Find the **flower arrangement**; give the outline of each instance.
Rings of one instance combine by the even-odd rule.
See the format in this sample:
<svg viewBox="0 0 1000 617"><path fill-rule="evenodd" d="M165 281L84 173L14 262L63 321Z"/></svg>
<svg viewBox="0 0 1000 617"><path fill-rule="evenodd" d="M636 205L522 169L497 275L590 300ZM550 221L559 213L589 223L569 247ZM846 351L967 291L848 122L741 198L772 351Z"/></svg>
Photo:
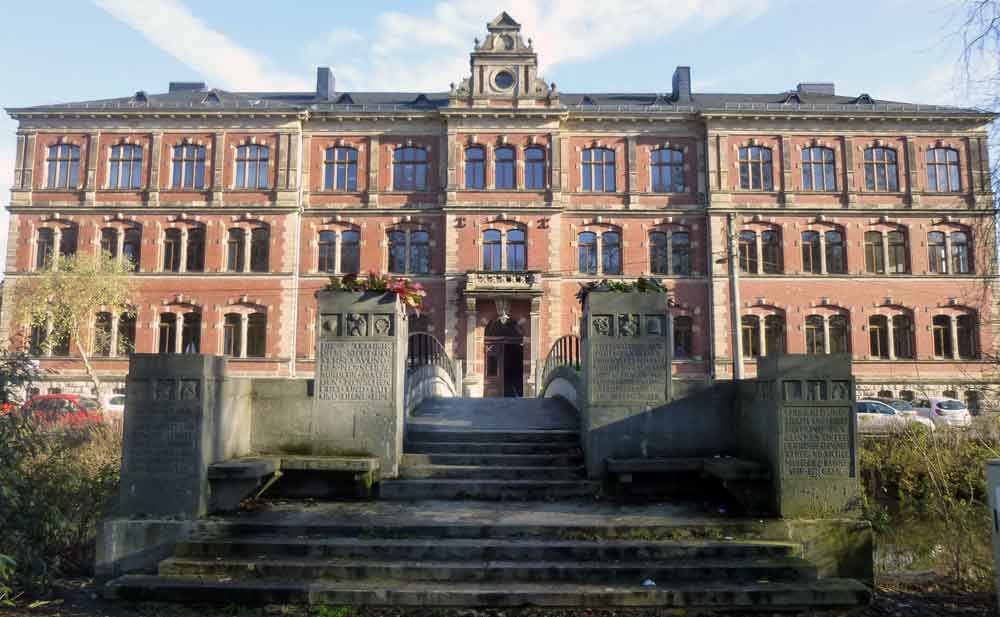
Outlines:
<svg viewBox="0 0 1000 617"><path fill-rule="evenodd" d="M420 283L416 283L404 278L396 278L369 272L366 276L360 277L356 274L349 274L342 277L332 276L324 291L379 292L392 292L399 296L405 305L414 309L418 315L426 292Z"/></svg>
<svg viewBox="0 0 1000 617"><path fill-rule="evenodd" d="M667 289L655 279L640 277L634 282L604 279L600 281L594 281L581 285L581 289L577 292L576 296L582 306L588 294L592 291L607 291L621 293L637 292L642 293L667 293Z"/></svg>

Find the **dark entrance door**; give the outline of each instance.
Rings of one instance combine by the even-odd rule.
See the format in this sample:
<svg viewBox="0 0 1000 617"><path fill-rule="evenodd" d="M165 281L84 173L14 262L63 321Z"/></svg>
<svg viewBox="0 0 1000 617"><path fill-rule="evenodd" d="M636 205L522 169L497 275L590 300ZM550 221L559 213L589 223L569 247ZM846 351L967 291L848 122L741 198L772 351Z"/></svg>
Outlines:
<svg viewBox="0 0 1000 617"><path fill-rule="evenodd" d="M493 322L487 326L485 341L485 364L484 397L523 397L523 337L519 328L515 322L508 320L507 323Z"/></svg>

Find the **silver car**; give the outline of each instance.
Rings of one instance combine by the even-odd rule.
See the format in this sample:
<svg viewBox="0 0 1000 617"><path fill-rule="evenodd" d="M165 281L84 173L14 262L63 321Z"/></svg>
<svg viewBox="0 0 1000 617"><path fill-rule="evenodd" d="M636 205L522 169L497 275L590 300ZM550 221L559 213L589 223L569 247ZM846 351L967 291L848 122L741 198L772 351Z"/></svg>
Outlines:
<svg viewBox="0 0 1000 617"><path fill-rule="evenodd" d="M929 397L931 398L914 400L913 405L919 415L932 421L937 428L965 428L972 425L972 417L965 403L956 399L944 397Z"/></svg>
<svg viewBox="0 0 1000 617"><path fill-rule="evenodd" d="M917 415L907 414L881 401L873 400L858 400L856 404L856 413L859 434L884 434L898 431L909 425L918 425L932 431L936 428L931 421Z"/></svg>

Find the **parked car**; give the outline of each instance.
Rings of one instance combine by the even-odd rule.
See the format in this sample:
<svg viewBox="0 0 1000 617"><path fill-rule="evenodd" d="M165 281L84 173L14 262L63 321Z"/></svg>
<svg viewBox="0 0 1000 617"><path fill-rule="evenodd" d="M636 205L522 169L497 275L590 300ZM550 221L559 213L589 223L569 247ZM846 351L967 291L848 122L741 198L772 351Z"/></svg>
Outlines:
<svg viewBox="0 0 1000 617"><path fill-rule="evenodd" d="M46 426L59 427L79 427L94 423L104 422L104 418L100 403L97 399L67 394L36 395L29 399L22 408L22 411L35 417Z"/></svg>
<svg viewBox="0 0 1000 617"><path fill-rule="evenodd" d="M102 407L104 412L119 419L123 417L126 397L120 394L115 394L104 399Z"/></svg>
<svg viewBox="0 0 1000 617"><path fill-rule="evenodd" d="M856 409L858 432L862 434L886 434L901 430L905 427L913 425L920 426L932 431L936 428L930 420L914 414L907 414L882 401L876 400L859 400L856 404Z"/></svg>
<svg viewBox="0 0 1000 617"><path fill-rule="evenodd" d="M879 397L877 401L885 403L892 407L904 415L919 415L911 402L904 399L885 398Z"/></svg>
<svg viewBox="0 0 1000 617"><path fill-rule="evenodd" d="M944 397L931 397L926 399L915 400L913 404L919 415L932 421L936 427L955 428L965 428L972 425L972 417L965 403L956 399Z"/></svg>

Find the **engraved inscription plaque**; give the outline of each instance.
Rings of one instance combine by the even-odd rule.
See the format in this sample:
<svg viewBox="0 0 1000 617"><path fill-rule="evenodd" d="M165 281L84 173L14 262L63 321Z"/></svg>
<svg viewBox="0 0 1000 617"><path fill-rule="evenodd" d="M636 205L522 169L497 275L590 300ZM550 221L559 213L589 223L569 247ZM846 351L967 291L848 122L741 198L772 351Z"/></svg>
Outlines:
<svg viewBox="0 0 1000 617"><path fill-rule="evenodd" d="M782 410L782 476L832 477L847 477L853 475L851 440L853 435L852 416L850 407L787 407Z"/></svg>
<svg viewBox="0 0 1000 617"><path fill-rule="evenodd" d="M592 345L588 378L590 382L591 400L596 403L622 404L635 402L642 403L658 403L666 400L667 350L664 339L654 342L602 343Z"/></svg>
<svg viewBox="0 0 1000 617"><path fill-rule="evenodd" d="M339 341L319 340L318 344L317 365L317 396L318 400L339 401L392 401L394 367L393 362L393 343L388 341Z"/></svg>

